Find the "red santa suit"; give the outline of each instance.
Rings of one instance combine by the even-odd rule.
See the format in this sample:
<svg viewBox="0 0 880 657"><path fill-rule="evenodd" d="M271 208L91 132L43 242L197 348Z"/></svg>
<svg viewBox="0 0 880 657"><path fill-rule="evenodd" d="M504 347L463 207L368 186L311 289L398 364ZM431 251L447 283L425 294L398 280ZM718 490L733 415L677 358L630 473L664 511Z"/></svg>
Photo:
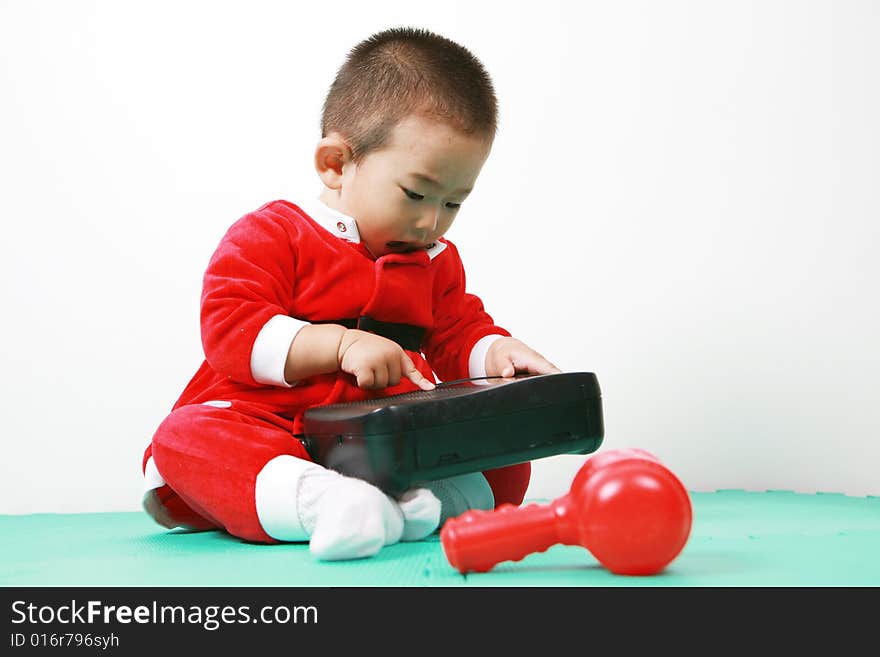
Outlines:
<svg viewBox="0 0 880 657"><path fill-rule="evenodd" d="M157 430L142 460L147 486L144 508L166 527L221 528L244 539L262 542L308 540L291 502L301 462L311 458L294 434L300 432L303 412L309 407L407 392L418 388L408 379L378 392L359 389L353 376L340 371L289 383L283 377L289 348L300 327L311 323L363 317L425 329L420 351L406 351L420 372L430 380L451 380L485 375L485 356L489 343L510 333L495 324L478 297L465 291L465 272L454 244L444 239L418 252L390 254L374 259L359 239L356 221L314 199L299 206L286 201L273 201L237 220L223 237L205 272L201 302L201 331L205 360ZM495 505L521 503L529 481L530 467L528 463L483 472Z"/></svg>

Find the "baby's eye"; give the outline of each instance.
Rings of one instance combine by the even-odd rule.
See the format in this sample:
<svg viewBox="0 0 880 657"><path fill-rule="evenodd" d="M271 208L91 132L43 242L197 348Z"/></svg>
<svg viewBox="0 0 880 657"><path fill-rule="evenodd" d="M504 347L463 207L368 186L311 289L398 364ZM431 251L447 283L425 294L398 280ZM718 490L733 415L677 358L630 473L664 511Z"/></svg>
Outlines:
<svg viewBox="0 0 880 657"><path fill-rule="evenodd" d="M420 200L424 199L424 195L419 194L408 189L401 187L404 193L409 199L414 200Z"/></svg>
<svg viewBox="0 0 880 657"><path fill-rule="evenodd" d="M452 209L458 209L461 207L461 203L453 203L451 202L446 204L446 207Z"/></svg>

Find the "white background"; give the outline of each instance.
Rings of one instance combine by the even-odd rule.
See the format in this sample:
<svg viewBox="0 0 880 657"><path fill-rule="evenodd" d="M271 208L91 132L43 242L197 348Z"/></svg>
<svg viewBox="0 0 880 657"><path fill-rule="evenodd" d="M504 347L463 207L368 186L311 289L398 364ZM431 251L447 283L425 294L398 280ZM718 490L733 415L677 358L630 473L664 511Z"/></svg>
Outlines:
<svg viewBox="0 0 880 657"><path fill-rule="evenodd" d="M390 2L35 2L0 0L0 216L2 220L2 446L0 513L136 510L140 507L140 456L156 427L202 360L197 309L202 272L221 235L236 218L269 200L316 194L320 185L311 164L324 94L349 48L375 31L400 24L427 27L468 46L493 74L501 106L500 133L478 184L449 234L468 266L470 289L482 297L494 318L566 370L595 371L602 386L606 425L605 449L634 445L656 453L692 491L737 488L880 494L880 314L878 310L880 189L880 10L875 2L744 2ZM564 493L583 457L561 456L536 462L529 497L555 497Z"/></svg>

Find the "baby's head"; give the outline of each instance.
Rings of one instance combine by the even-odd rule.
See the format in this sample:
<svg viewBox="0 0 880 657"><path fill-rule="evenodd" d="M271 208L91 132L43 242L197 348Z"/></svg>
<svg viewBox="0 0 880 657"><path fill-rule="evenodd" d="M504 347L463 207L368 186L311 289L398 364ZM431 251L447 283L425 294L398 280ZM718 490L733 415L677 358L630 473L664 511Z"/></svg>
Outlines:
<svg viewBox="0 0 880 657"><path fill-rule="evenodd" d="M376 34L354 47L338 72L323 106L322 137L315 151L315 165L326 189L321 197L326 204L356 219L361 240L374 256L425 248L449 230L459 207L469 193L491 149L497 125L497 103L491 79L479 61L464 47L423 29L394 28Z"/></svg>

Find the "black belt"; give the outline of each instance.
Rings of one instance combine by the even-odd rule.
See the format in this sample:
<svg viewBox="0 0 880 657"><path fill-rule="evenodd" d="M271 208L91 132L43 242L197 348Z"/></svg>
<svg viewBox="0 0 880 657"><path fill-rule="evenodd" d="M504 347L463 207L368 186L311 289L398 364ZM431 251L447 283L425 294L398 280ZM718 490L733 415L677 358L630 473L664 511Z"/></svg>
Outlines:
<svg viewBox="0 0 880 657"><path fill-rule="evenodd" d="M338 324L350 329L357 329L373 333L394 341L407 351L419 352L427 329L418 326L405 324L379 321L367 316L356 318L317 321L311 322L317 324Z"/></svg>

